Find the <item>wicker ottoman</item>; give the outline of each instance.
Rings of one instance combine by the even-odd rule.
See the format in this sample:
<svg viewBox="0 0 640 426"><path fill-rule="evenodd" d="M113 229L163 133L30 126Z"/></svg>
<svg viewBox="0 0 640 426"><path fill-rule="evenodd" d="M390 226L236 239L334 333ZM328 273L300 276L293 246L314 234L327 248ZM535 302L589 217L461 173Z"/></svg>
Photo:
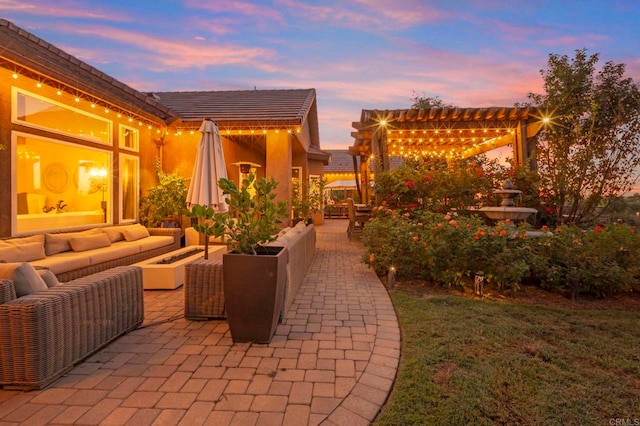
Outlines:
<svg viewBox="0 0 640 426"><path fill-rule="evenodd" d="M185 307L184 312L185 318L192 320L202 320L226 318L224 302L223 277L222 260L199 259L185 266L185 284L184 288L185 300Z"/></svg>

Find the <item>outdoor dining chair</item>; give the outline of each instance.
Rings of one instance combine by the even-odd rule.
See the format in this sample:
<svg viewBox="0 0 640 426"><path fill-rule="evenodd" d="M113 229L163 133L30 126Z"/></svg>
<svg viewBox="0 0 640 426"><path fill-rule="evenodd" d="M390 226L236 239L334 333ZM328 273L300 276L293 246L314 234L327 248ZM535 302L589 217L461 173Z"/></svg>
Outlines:
<svg viewBox="0 0 640 426"><path fill-rule="evenodd" d="M347 206L349 222L347 230L348 237L351 241L353 235L356 234L360 235L361 234L365 224L369 218L369 214L357 212L354 205L353 199L349 198L345 201L347 201Z"/></svg>

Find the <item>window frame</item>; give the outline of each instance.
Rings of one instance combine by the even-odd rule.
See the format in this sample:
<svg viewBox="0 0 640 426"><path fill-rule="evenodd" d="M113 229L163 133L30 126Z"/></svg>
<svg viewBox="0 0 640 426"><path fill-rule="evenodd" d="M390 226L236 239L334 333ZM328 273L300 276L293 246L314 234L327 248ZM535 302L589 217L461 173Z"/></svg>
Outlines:
<svg viewBox="0 0 640 426"><path fill-rule="evenodd" d="M113 146L113 121L72 106L68 105L45 96L39 95L24 89L16 86L12 86L11 91L11 122L23 126L41 130L56 134L72 137L77 139L107 146ZM95 138L87 137L74 133L64 131L45 126L43 126L18 119L18 94L20 94L43 101L55 106L61 107L67 110L106 124L108 133L106 142Z"/></svg>
<svg viewBox="0 0 640 426"><path fill-rule="evenodd" d="M139 152L140 140L141 133L139 128L132 127L125 124L119 123L118 127L118 131L119 149L126 150L132 152ZM130 130L134 131L136 135L135 141L133 147L129 147L124 144L123 132L126 130Z"/></svg>
<svg viewBox="0 0 640 426"><path fill-rule="evenodd" d="M118 204L119 209L118 218L119 223L134 223L138 221L140 214L140 172L141 174L140 165L140 157L135 155L120 153L119 156L119 171L118 188L119 200ZM137 175L134 181L135 188L134 189L134 205L135 213L134 218L123 218L124 210L124 192L122 175L123 165L125 160L135 160L136 170Z"/></svg>

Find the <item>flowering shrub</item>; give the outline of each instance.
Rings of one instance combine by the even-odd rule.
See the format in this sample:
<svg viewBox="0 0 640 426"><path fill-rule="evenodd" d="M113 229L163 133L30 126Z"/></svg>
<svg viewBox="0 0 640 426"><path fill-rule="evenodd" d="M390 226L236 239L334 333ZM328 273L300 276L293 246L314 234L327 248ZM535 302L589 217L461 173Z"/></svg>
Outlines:
<svg viewBox="0 0 640 426"><path fill-rule="evenodd" d="M418 277L448 286L464 284L466 278L482 272L487 281L499 287L512 288L524 283L531 283L576 297L582 292L602 296L632 289L640 290L640 237L627 225L615 225L584 230L574 226L555 227L558 212L554 194L541 188L537 174L522 167L513 166L506 168L480 157L447 164L438 160L410 160L396 170L379 174L376 183L376 198L379 205L373 209L373 219L366 225L362 239L367 250L363 260L383 275L393 266L399 276ZM495 205L492 192L507 178L511 179L522 192L522 204L539 209L538 226L543 226L543 236L531 237L524 226L518 229L508 222L489 227L482 218L462 214L472 206Z"/></svg>
<svg viewBox="0 0 640 426"><path fill-rule="evenodd" d="M403 213L385 206L374 207L373 220L365 227L362 238L367 250L363 260L382 275L393 267L399 276L418 277L447 286L459 286L465 284L463 278L483 273L487 281L500 288L515 288L525 282L531 283L576 297L582 292L602 296L632 289L639 289L640 265L637 260L640 253L640 237L627 225L616 225L585 230L572 226L563 226L552 231L545 227L543 236L531 237L524 228L516 228L507 223L489 227L479 217L450 215L419 210Z"/></svg>
<svg viewBox="0 0 640 426"><path fill-rule="evenodd" d="M435 159L425 160L406 160L404 164L393 171L380 173L376 180L375 191L378 204L384 202L386 206L404 212L411 212L417 210L427 210L444 213L452 209L463 210L469 207L486 204L491 201L492 189L498 187L501 180L504 175L504 170L496 163L479 156L478 158L463 160L448 165L442 160Z"/></svg>
<svg viewBox="0 0 640 426"><path fill-rule="evenodd" d="M547 237L532 240L532 274L541 286L570 294L576 299L580 293L588 293L602 296L637 288L640 277L640 265L637 258L640 253L640 239L631 227L620 223L605 227L597 226L592 229L585 230L573 225L562 226L557 228Z"/></svg>
<svg viewBox="0 0 640 426"><path fill-rule="evenodd" d="M506 224L495 227L486 226L480 218L468 216L454 216L424 211L417 211L400 215L394 210L382 206L375 209L374 218L365 228L362 239L368 251L363 260L381 274L393 266L400 276L416 276L446 285L461 285L463 277L483 273L489 281L501 286L516 285L528 273L528 268L519 257L512 259L512 255L520 251L525 234L519 231L514 234Z"/></svg>

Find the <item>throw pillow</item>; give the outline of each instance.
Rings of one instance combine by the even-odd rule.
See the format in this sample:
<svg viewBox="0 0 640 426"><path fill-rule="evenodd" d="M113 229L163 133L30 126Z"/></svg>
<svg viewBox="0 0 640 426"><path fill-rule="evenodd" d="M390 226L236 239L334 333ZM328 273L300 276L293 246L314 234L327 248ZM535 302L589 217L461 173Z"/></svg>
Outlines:
<svg viewBox="0 0 640 426"><path fill-rule="evenodd" d="M36 269L37 272L46 284L47 288L51 288L56 286L60 284L57 278L53 272L47 269Z"/></svg>
<svg viewBox="0 0 640 426"><path fill-rule="evenodd" d="M71 248L74 252L80 252L110 246L111 242L108 236L103 233L92 235L86 235L74 237L69 240L69 244Z"/></svg>
<svg viewBox="0 0 640 426"><path fill-rule="evenodd" d="M48 286L31 264L24 262L22 263L0 263L0 278L11 279L14 283L17 298L36 292L47 290Z"/></svg>
<svg viewBox="0 0 640 426"><path fill-rule="evenodd" d="M102 230L109 238L111 242L112 243L124 240L123 229L124 228L130 225L125 225L127 226L113 226L105 228L102 228Z"/></svg>
<svg viewBox="0 0 640 426"><path fill-rule="evenodd" d="M95 228L86 231L62 233L45 234L45 251L47 256L48 256L68 251L71 251L71 247L69 243L70 238L87 235L104 234L100 229Z"/></svg>
<svg viewBox="0 0 640 426"><path fill-rule="evenodd" d="M45 240L45 236L41 234L37 234L39 235L34 235L26 237L21 237L6 239L0 241L1 244L18 245L22 245L22 244L38 242L39 243L44 244Z"/></svg>
<svg viewBox="0 0 640 426"><path fill-rule="evenodd" d="M0 245L0 259L4 260L7 262L25 262L43 259L45 258L45 252L43 244L38 242L36 242L18 245Z"/></svg>
<svg viewBox="0 0 640 426"><path fill-rule="evenodd" d="M149 237L150 235L147 229L143 225L138 224L132 225L123 228L123 234L127 242L128 241L135 241L144 238Z"/></svg>

